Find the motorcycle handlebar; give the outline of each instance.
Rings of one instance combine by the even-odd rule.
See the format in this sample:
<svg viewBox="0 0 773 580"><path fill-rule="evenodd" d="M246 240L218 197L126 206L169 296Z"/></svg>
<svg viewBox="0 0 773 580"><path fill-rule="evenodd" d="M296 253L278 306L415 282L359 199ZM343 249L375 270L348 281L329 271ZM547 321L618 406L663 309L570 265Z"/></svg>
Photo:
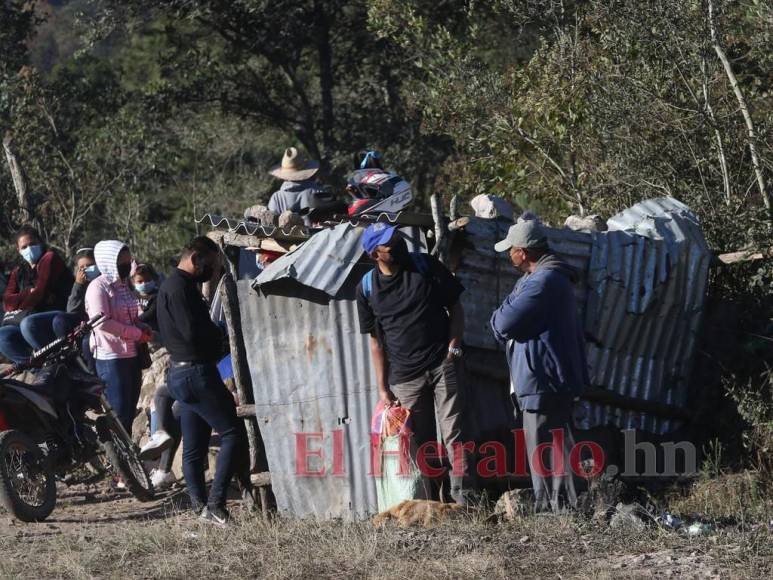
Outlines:
<svg viewBox="0 0 773 580"><path fill-rule="evenodd" d="M26 370L37 368L42 366L53 357L58 355L75 344L80 344L80 340L95 328L105 319L104 313L100 313L90 319L81 323L66 336L59 338L38 350L33 352L29 360L22 363L16 363L11 367L0 373L0 377L5 378Z"/></svg>

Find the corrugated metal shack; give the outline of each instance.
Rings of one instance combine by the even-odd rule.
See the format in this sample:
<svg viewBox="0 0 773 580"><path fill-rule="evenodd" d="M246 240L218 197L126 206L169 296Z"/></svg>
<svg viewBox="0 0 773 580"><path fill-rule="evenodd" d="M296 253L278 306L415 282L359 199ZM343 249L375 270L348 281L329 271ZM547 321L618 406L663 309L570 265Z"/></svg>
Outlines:
<svg viewBox="0 0 773 580"><path fill-rule="evenodd" d="M370 476L370 417L377 398L367 339L359 334L354 294L357 283L371 266L360 251L361 226L347 222L314 234L298 248L272 264L255 281L239 279L238 292L246 351L254 390L255 412L265 445L273 490L280 511L304 516L360 518L376 511L375 481ZM672 197L642 202L608 220L608 232L587 233L555 228L549 231L551 247L581 271L576 291L586 332L593 388L579 405L575 420L578 428L610 426L664 434L678 428L688 406L688 378L700 322L711 255L694 214ZM510 411L506 362L488 327L489 316L511 290L517 276L506 256L495 254L493 244L504 236L511 222L473 218L454 235L447 262L468 290L463 295L466 320L468 387L479 440L501 437L514 425ZM269 231L250 224L225 222L226 242L248 247L245 238L278 235L303 239L300 232ZM306 442L307 457L298 456L299 445ZM414 227L413 237L422 242Z"/></svg>

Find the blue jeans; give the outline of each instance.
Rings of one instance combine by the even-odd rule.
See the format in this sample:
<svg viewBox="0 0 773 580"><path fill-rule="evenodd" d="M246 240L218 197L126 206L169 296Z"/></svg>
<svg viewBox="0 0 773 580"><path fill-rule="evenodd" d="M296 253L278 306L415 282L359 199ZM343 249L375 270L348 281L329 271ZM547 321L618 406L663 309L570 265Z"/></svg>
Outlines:
<svg viewBox="0 0 773 580"><path fill-rule="evenodd" d="M58 311L50 311L28 315L23 320L19 326L11 325L0 327L0 352L7 358L15 363L27 362L32 352L45 346L57 338L53 330L53 320L64 312Z"/></svg>
<svg viewBox="0 0 773 580"><path fill-rule="evenodd" d="M248 476L249 460L246 432L243 421L237 418L234 400L223 383L214 364L196 364L190 366L170 368L168 376L169 393L179 402L181 427L183 438L183 470L191 502L197 507L207 504L213 507L225 507L228 487L233 476L239 473ZM219 434L221 447L217 458L216 469L210 492L207 498L204 476L210 438L213 428Z"/></svg>
<svg viewBox="0 0 773 580"><path fill-rule="evenodd" d="M75 313L61 313L54 318L52 325L53 330L58 339L66 336L82 322L86 320L85 314ZM82 344L82 353L84 361L91 372L95 370L94 358L91 352L89 343L90 333L84 337Z"/></svg>
<svg viewBox="0 0 773 580"><path fill-rule="evenodd" d="M106 360L96 359L96 367L97 375L107 386L106 393L107 399L130 436L139 398L142 380L140 364L138 357Z"/></svg>

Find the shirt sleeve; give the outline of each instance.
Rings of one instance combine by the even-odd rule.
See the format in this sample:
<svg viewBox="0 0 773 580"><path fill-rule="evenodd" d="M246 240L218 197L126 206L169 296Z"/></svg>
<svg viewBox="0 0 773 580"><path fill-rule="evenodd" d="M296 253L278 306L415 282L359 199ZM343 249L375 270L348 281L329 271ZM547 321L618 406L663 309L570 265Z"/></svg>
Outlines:
<svg viewBox="0 0 773 580"><path fill-rule="evenodd" d="M429 256L430 264L430 271L440 295L442 305L446 308L451 308L459 301L461 294L466 290L456 277L440 262L433 256Z"/></svg>
<svg viewBox="0 0 773 580"><path fill-rule="evenodd" d="M86 293L86 309L89 319L99 314L104 314L105 318L98 328L99 331L119 337L125 340L130 340L137 341L142 337L142 332L138 327L131 325L127 325L112 318L113 314L111 308L109 297L102 287L97 284L93 283L88 286Z"/></svg>
<svg viewBox="0 0 773 580"><path fill-rule="evenodd" d="M512 339L518 342L524 342L535 339L547 329L547 302L544 295L542 285L532 279L524 281L523 285L518 292L512 292L505 301L494 313L491 320L491 326L495 336L500 342Z"/></svg>
<svg viewBox="0 0 773 580"><path fill-rule="evenodd" d="M4 310L7 312L13 311L19 309L21 303L25 297L29 294L30 290L19 292L18 287L18 280L19 266L13 269L9 277L7 285L3 296Z"/></svg>
<svg viewBox="0 0 773 580"><path fill-rule="evenodd" d="M270 198L268 204L268 210L276 214L280 214L281 210L279 206L278 201L279 192L275 192Z"/></svg>
<svg viewBox="0 0 773 580"><path fill-rule="evenodd" d="M364 295L362 288L362 282L357 287L356 294L357 308L359 321L360 333L374 335L376 330L376 318L368 299Z"/></svg>
<svg viewBox="0 0 773 580"><path fill-rule="evenodd" d="M67 313L81 313L85 311L85 297L87 286L73 282L73 286L67 302Z"/></svg>

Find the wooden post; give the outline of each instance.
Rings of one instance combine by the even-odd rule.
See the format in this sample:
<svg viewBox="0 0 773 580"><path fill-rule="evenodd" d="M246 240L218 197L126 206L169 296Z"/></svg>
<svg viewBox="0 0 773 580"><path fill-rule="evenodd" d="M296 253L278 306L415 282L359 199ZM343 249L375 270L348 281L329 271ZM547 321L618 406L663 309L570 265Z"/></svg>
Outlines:
<svg viewBox="0 0 773 580"><path fill-rule="evenodd" d="M254 401L251 382L242 332L241 320L237 292L237 286L231 273L226 272L223 277L221 288L221 295L223 311L227 324L236 389L242 406L252 404ZM254 473L258 468L260 459L259 455L263 447L261 438L255 422L251 417L244 417L250 449L250 470Z"/></svg>
<svg viewBox="0 0 773 580"><path fill-rule="evenodd" d="M433 249L432 254L436 256L441 263L447 264L447 229L443 213L442 203L438 194L434 192L430 198L432 215L434 223L435 241L435 246Z"/></svg>

